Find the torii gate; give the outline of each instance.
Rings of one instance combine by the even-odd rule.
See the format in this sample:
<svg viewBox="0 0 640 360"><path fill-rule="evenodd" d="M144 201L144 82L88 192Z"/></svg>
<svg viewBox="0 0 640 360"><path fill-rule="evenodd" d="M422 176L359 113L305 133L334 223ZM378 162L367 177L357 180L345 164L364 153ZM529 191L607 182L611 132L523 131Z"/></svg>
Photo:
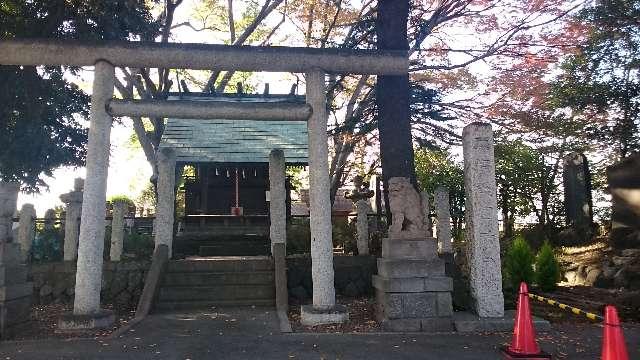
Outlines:
<svg viewBox="0 0 640 360"><path fill-rule="evenodd" d="M177 118L212 118L268 120L308 120L310 183L310 217L313 294L312 311L302 313L316 323L331 322L335 313L335 299L328 151L325 73L376 75L407 75L409 62L406 52L368 50L235 46L224 45L129 42L90 42L39 40L0 40L0 65L42 65L95 66L91 106L85 182L80 231L73 315L79 322L97 324L98 318L105 319L105 312L100 309L100 297L103 257L104 219L112 116L172 117ZM162 101L146 100L113 100L115 72L114 66L127 67L174 68L209 70L290 72L306 74L306 104L229 104L222 106L210 103L179 100ZM156 247L166 243L171 249L173 220L173 191L170 180L161 174L156 225ZM160 159L171 169L171 156L160 152Z"/></svg>

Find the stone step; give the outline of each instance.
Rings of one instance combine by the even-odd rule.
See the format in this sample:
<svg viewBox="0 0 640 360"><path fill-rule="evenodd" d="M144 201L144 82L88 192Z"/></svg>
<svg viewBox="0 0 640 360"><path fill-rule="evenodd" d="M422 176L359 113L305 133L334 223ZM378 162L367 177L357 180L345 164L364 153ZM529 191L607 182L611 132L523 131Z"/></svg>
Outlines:
<svg viewBox="0 0 640 360"><path fill-rule="evenodd" d="M260 299L275 299L275 287L273 283L268 285L238 285L204 286L165 286L161 287L159 295L159 302L174 301L242 301Z"/></svg>
<svg viewBox="0 0 640 360"><path fill-rule="evenodd" d="M445 272L445 265L444 261L438 258L429 260L411 259L390 259L378 258L378 274L383 277L388 278L402 278L419 277L444 276Z"/></svg>
<svg viewBox="0 0 640 360"><path fill-rule="evenodd" d="M273 271L257 271L253 272L239 272L235 273L225 272L180 272L166 273L162 282L162 286L192 286L225 285L269 285L274 284L274 275Z"/></svg>
<svg viewBox="0 0 640 360"><path fill-rule="evenodd" d="M199 246L198 252L199 256L247 256L268 255L270 252L270 248L269 244L263 243L239 242L235 242L231 243L223 243L211 245L207 245Z"/></svg>
<svg viewBox="0 0 640 360"><path fill-rule="evenodd" d="M162 312L177 311L195 309L204 309L216 307L239 306L275 307L275 299L251 299L249 300L236 300L198 301L164 301L156 303L154 310L157 312Z"/></svg>
<svg viewBox="0 0 640 360"><path fill-rule="evenodd" d="M197 259L177 260L170 261L167 268L166 273L183 272L187 272L191 273L196 272L215 272L219 273L228 272L230 273L241 272L271 271L274 269L273 260L269 257L263 256L249 257L236 256L232 257L208 258Z"/></svg>

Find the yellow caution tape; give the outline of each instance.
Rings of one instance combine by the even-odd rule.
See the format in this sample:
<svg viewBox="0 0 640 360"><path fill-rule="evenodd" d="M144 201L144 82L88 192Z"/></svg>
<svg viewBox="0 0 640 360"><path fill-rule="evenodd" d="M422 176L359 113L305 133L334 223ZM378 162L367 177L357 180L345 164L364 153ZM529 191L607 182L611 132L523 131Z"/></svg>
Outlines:
<svg viewBox="0 0 640 360"><path fill-rule="evenodd" d="M547 298L537 295L529 293L529 298L537 300L548 304L554 306L556 306L562 309L569 309L573 313L577 315L583 315L591 320L598 321L602 321L603 319L602 317L593 313L587 312L583 310L558 302L552 299Z"/></svg>

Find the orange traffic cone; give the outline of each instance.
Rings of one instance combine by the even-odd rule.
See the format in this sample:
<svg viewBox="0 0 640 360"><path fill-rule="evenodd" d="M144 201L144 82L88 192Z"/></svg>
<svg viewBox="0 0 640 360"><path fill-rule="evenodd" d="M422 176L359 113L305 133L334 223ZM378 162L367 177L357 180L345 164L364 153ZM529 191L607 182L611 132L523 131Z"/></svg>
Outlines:
<svg viewBox="0 0 640 360"><path fill-rule="evenodd" d="M535 340L536 335L530 311L528 293L528 289L526 283L522 282L520 286L517 309L511 346L501 348L503 354L506 359L550 359L552 356L541 351Z"/></svg>
<svg viewBox="0 0 640 360"><path fill-rule="evenodd" d="M606 305L604 312L604 326L603 343L601 357L602 360L627 360L629 359L622 330L616 308L612 305Z"/></svg>

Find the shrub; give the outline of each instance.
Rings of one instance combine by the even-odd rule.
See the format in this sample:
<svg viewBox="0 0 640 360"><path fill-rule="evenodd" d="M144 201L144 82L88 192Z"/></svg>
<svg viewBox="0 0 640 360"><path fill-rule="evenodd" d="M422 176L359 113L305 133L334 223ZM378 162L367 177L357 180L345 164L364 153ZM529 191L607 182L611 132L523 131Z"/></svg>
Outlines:
<svg viewBox="0 0 640 360"><path fill-rule="evenodd" d="M535 266L535 281L542 291L552 291L555 289L560 278L560 267L552 248L548 241L545 241L543 245L540 249L536 257Z"/></svg>
<svg viewBox="0 0 640 360"><path fill-rule="evenodd" d="M507 252L504 264L504 270L507 283L511 289L518 289L520 282L525 282L529 284L532 282L534 275L533 269L534 255L529 245L522 236L517 236L514 240Z"/></svg>
<svg viewBox="0 0 640 360"><path fill-rule="evenodd" d="M52 229L50 230L45 230L37 231L35 238L32 245L32 262L50 262L61 261L63 258L63 250L64 234L56 229Z"/></svg>
<svg viewBox="0 0 640 360"><path fill-rule="evenodd" d="M310 244L311 240L309 218L293 218L288 226L286 235L287 237L287 255L310 253Z"/></svg>

